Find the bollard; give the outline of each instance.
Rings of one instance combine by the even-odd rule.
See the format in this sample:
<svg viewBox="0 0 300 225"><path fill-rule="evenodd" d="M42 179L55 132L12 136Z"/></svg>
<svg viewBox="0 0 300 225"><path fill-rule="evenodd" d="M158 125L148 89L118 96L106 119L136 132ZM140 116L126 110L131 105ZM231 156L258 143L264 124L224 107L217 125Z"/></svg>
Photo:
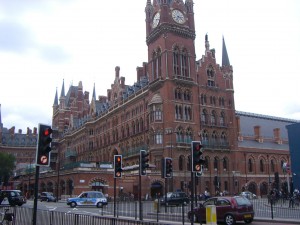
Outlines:
<svg viewBox="0 0 300 225"><path fill-rule="evenodd" d="M155 199L153 203L154 211L158 211L158 199Z"/></svg>
<svg viewBox="0 0 300 225"><path fill-rule="evenodd" d="M214 205L209 205L207 206L206 207L206 224L209 225L217 225L217 219L216 210L216 206Z"/></svg>

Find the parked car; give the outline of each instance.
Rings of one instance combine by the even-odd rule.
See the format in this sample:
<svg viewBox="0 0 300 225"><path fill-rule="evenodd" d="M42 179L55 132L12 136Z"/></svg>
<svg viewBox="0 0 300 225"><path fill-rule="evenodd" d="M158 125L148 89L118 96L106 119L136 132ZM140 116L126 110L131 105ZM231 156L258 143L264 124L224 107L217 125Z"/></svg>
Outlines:
<svg viewBox="0 0 300 225"><path fill-rule="evenodd" d="M217 222L225 223L227 225L232 225L239 221L243 221L246 223L251 223L254 218L254 212L252 203L246 198L241 196L225 197L214 197L209 199L204 202L199 204L199 207L194 208L194 212L190 211L188 213L188 217L190 221L194 220L194 222L201 222L199 221L205 222L206 218L206 207L210 205L216 205L216 210Z"/></svg>
<svg viewBox="0 0 300 225"><path fill-rule="evenodd" d="M257 195L256 195L249 191L243 191L245 192L241 192L240 196L246 197L247 198L251 200L253 199L257 199Z"/></svg>
<svg viewBox="0 0 300 225"><path fill-rule="evenodd" d="M42 192L40 195L40 199L41 203L43 201L52 202L56 202L57 200L55 196L54 196L52 192Z"/></svg>
<svg viewBox="0 0 300 225"><path fill-rule="evenodd" d="M82 192L78 197L72 198L68 198L67 201L67 205L68 205L72 208L76 207L77 206L97 206L98 208L103 207L103 206L108 204L107 201L107 199L102 192L96 191L85 191L87 192Z"/></svg>
<svg viewBox="0 0 300 225"><path fill-rule="evenodd" d="M160 204L163 205L167 205L165 206L172 205L178 205L176 206L183 204L185 205L189 203L191 201L185 192L168 192L166 196L164 195L160 200Z"/></svg>
<svg viewBox="0 0 300 225"><path fill-rule="evenodd" d="M21 206L26 203L26 199L23 195L23 193L19 190L1 190L0 193L0 205L4 205L17 206L15 205Z"/></svg>

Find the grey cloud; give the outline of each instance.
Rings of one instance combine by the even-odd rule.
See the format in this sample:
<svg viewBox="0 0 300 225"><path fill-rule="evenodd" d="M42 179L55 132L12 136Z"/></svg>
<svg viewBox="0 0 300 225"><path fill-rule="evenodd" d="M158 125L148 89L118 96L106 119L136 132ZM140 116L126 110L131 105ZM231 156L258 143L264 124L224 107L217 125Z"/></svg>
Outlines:
<svg viewBox="0 0 300 225"><path fill-rule="evenodd" d="M33 37L29 31L19 23L10 21L0 21L0 50L4 51L17 52L19 53L24 52L30 48L33 47L34 43Z"/></svg>

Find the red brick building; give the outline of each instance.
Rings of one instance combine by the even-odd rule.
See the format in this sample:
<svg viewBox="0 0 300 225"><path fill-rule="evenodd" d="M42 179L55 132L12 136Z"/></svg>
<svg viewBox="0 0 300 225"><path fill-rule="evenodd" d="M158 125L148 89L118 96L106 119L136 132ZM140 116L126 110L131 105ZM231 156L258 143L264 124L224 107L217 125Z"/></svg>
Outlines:
<svg viewBox="0 0 300 225"><path fill-rule="evenodd" d="M266 194L271 187L277 183L283 186L287 177L282 171L282 164L289 161L289 150L285 125L297 122L291 120L239 112L235 110L233 79L233 69L229 61L224 39L222 53L222 66L216 62L215 50L210 48L208 36L204 39L205 51L200 59L196 59L193 0L153 0L147 0L145 9L146 17L146 41L148 48L148 62L144 62L141 67L137 67L136 82L130 85L125 83L125 77L121 76L120 68L116 66L111 88L107 90L107 95L97 97L95 85L90 101L89 92L83 91L83 82L79 82L78 86L71 86L66 94L63 81L60 97L56 91L53 107L53 119L52 126L55 131L55 142L52 153L52 169L40 175L40 190L52 191L59 195L73 195L85 190L101 190L112 197L114 183L112 163L114 155L119 154L123 156L124 173L122 179L117 179L117 188L123 192L138 195L138 170L140 150L148 150L151 166L147 171L147 176L142 176L142 196L162 194L166 187L168 191L182 190L189 193L191 175L189 161L192 141L200 140L204 146L206 162L203 175L198 181L197 192L203 192L206 188L212 193L225 190L231 193L239 192L243 189L248 189L257 194ZM173 161L173 179L161 179L161 159L165 157L171 157ZM275 182L274 175L278 171L279 181Z"/></svg>

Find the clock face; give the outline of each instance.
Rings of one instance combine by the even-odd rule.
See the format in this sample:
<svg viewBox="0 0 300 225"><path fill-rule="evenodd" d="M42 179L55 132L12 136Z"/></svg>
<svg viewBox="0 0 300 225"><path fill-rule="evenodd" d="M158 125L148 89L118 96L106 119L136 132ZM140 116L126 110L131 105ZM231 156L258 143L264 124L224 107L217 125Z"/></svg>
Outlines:
<svg viewBox="0 0 300 225"><path fill-rule="evenodd" d="M174 21L180 24L182 24L186 21L185 20L184 16L182 12L176 9L172 11L172 17Z"/></svg>
<svg viewBox="0 0 300 225"><path fill-rule="evenodd" d="M159 25L160 18L160 14L161 13L157 12L154 17L153 20L152 28L153 26L153 28L157 27L158 23Z"/></svg>

